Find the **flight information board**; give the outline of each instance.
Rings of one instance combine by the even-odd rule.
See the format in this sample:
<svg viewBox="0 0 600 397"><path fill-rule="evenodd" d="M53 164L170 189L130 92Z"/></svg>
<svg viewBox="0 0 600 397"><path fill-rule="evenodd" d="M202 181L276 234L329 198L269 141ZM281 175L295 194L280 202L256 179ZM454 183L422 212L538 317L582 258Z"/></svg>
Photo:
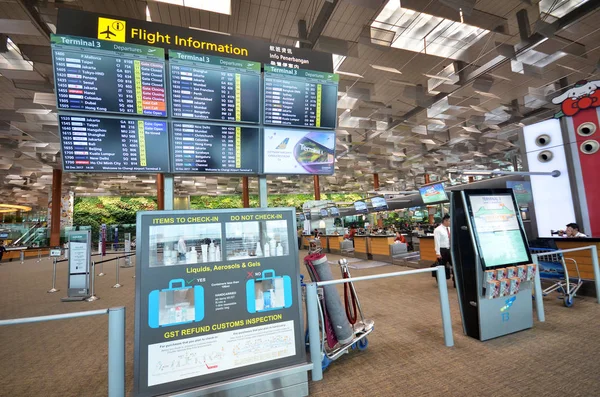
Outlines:
<svg viewBox="0 0 600 397"><path fill-rule="evenodd" d="M337 112L337 95L339 76L335 74L270 66L264 65L264 124L279 125L300 126L332 129L336 128Z"/></svg>
<svg viewBox="0 0 600 397"><path fill-rule="evenodd" d="M257 174L259 170L259 129L255 127L214 125L199 124L173 121L171 139L173 149L172 164L172 172L183 173L224 173Z"/></svg>
<svg viewBox="0 0 600 397"><path fill-rule="evenodd" d="M115 118L82 115L60 115L59 120L63 165L64 171L89 172L131 172L135 173L152 172L169 172L168 145L168 130L166 121L153 119Z"/></svg>
<svg viewBox="0 0 600 397"><path fill-rule="evenodd" d="M260 111L260 80L261 64L256 62L169 50L169 57L172 117L222 121L258 123Z"/></svg>
<svg viewBox="0 0 600 397"><path fill-rule="evenodd" d="M56 92L58 109L97 112L103 112L163 117L167 116L164 49L160 48L83 38L52 35L52 50Z"/></svg>

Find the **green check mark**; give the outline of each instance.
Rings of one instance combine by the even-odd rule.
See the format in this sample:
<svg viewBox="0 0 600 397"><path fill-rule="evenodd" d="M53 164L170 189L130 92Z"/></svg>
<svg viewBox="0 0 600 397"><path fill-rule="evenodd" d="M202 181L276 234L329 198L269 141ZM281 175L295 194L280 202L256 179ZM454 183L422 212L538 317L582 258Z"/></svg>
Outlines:
<svg viewBox="0 0 600 397"><path fill-rule="evenodd" d="M194 278L186 282L189 284L194 283L192 282L196 279Z"/></svg>

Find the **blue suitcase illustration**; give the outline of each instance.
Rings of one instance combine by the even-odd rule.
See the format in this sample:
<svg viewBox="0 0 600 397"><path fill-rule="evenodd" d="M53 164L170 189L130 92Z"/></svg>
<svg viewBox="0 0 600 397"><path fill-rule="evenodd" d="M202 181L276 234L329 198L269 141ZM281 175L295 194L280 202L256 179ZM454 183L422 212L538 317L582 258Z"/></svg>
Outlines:
<svg viewBox="0 0 600 397"><path fill-rule="evenodd" d="M282 309L291 307L292 303L292 288L290 276L276 276L275 271L271 269L263 270L261 278L247 280L246 286L247 308L249 313L263 312ZM262 299L257 294L256 287L257 282L261 282L259 291L262 291ZM257 305L257 299L259 299L261 304Z"/></svg>
<svg viewBox="0 0 600 397"><path fill-rule="evenodd" d="M201 285L191 286L186 286L185 279L173 279L169 281L169 287L165 289L151 291L149 295L148 316L148 320L150 328L155 328L179 325L189 323L202 321L204 317L204 289ZM175 295L178 295L180 299L185 296L189 299L190 292L193 294L193 302L179 302ZM161 294L164 294L164 301L161 308ZM175 287L178 283L182 286Z"/></svg>

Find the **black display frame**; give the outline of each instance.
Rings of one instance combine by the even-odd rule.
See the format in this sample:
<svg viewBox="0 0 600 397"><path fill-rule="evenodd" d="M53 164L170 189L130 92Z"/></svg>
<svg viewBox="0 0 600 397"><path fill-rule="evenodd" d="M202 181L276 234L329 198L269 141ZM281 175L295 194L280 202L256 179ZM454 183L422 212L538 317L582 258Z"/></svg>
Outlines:
<svg viewBox="0 0 600 397"><path fill-rule="evenodd" d="M504 268L508 266L516 266L529 264L533 263L527 237L525 233L524 225L520 213L514 194L511 189L499 189L482 189L464 190L464 193L467 207L465 212L469 218L469 222L471 223L473 239L476 246L478 255L480 259L481 266L484 271ZM524 246L527 257L526 261L504 263L492 266L486 266L477 229L470 197L477 196L495 196L509 196L511 198L519 226L519 230Z"/></svg>
<svg viewBox="0 0 600 397"><path fill-rule="evenodd" d="M222 122L206 122L198 120L186 119L170 119L168 124L170 133L169 142L169 155L170 157L169 162L171 171L175 174L198 175L218 175L241 176L253 176L258 175L261 173L263 166L263 157L259 155L262 153L263 135L264 134L263 130L259 125L251 124L230 124ZM258 147L257 172L223 172L201 171L175 171L175 146L173 140L174 138L173 123L180 123L208 126L236 128L235 127L256 129L258 137Z"/></svg>
<svg viewBox="0 0 600 397"><path fill-rule="evenodd" d="M63 139L60 121L60 117L77 117L94 118L120 120L135 121L141 121L164 122L166 125L166 135L167 151L170 156L170 142L169 131L170 129L169 122L166 118L125 116L121 114L110 114L86 112L65 112L63 111L58 114L58 128L61 153L61 166L64 172L75 173L85 173L130 174L146 174L167 173L171 173L171 162L167 160L167 169L162 171L150 170L128 171L98 170L99 169L89 170L73 170L65 168L65 158L63 148Z"/></svg>

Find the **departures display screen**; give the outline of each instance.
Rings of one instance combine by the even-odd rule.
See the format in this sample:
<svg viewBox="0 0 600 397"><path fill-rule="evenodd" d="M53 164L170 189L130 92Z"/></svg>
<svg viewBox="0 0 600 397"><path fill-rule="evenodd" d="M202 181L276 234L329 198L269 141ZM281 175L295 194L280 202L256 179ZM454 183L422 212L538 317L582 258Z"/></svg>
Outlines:
<svg viewBox="0 0 600 397"><path fill-rule="evenodd" d="M64 170L74 172L116 172L120 173L169 172L168 147L168 134L167 121L152 119L97 117L86 115L59 115L59 122Z"/></svg>
<svg viewBox="0 0 600 397"><path fill-rule="evenodd" d="M219 57L210 55L195 54L170 50L169 55L170 78L172 111L172 117L194 119L241 122L258 123L260 114L260 63Z"/></svg>
<svg viewBox="0 0 600 397"><path fill-rule="evenodd" d="M173 151L172 162L173 172L182 173L226 173L255 174L259 172L259 147L260 141L258 128L244 126L212 125L184 122L172 122L172 139L171 139Z"/></svg>
<svg viewBox="0 0 600 397"><path fill-rule="evenodd" d="M339 76L335 74L277 67L264 65L264 123L269 125L298 126L332 129L336 128L337 112L337 96Z"/></svg>
<svg viewBox="0 0 600 397"><path fill-rule="evenodd" d="M52 35L52 50L58 109L68 110L150 116L167 117L164 49L99 40Z"/></svg>

